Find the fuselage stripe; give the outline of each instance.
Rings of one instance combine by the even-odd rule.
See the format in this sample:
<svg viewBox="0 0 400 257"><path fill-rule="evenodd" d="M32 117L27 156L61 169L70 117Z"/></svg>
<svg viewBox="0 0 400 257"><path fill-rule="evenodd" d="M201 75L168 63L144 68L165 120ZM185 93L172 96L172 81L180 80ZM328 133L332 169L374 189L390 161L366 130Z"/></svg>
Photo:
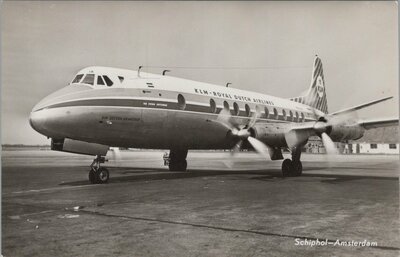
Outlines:
<svg viewBox="0 0 400 257"><path fill-rule="evenodd" d="M205 106L193 104L188 104L184 107L179 105L178 103L174 103L163 101L146 100L130 99L86 99L84 100L80 100L64 102L51 105L42 109L49 109L65 107L92 106L98 106L103 107L107 106L120 107L144 108L166 110L176 110L212 114L210 106ZM245 111L240 110L238 115L231 115L234 117L246 118L250 118ZM276 121L284 121L282 115L279 115L278 119L273 119ZM264 113L261 118L268 119L271 117L266 117ZM218 113L222 108L218 107L216 111ZM305 121L311 121L314 119L305 119ZM270 113L269 116L273 116ZM233 110L230 111L233 112Z"/></svg>

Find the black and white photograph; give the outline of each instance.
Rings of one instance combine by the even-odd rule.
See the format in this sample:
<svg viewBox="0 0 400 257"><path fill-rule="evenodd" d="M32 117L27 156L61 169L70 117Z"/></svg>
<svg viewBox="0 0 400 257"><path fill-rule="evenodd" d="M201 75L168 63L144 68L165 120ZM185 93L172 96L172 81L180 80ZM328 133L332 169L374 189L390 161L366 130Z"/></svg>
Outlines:
<svg viewBox="0 0 400 257"><path fill-rule="evenodd" d="M71 1L3 1L1 5L1 255L7 257L174 256L239 257L248 256L400 256L399 213L399 38L398 1Z"/></svg>

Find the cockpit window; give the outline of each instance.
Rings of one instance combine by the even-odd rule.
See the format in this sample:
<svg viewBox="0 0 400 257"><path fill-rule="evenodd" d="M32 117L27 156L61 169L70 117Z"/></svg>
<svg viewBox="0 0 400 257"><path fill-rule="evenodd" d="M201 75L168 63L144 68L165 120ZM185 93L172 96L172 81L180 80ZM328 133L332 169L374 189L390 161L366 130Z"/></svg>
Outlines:
<svg viewBox="0 0 400 257"><path fill-rule="evenodd" d="M79 83L83 76L83 74L78 74L71 83Z"/></svg>
<svg viewBox="0 0 400 257"><path fill-rule="evenodd" d="M103 75L103 77L107 85L108 87L109 85L109 87L113 85L113 84L112 80L108 77L109 76Z"/></svg>
<svg viewBox="0 0 400 257"><path fill-rule="evenodd" d="M121 83L124 81L124 77L122 76L118 76L119 79Z"/></svg>
<svg viewBox="0 0 400 257"><path fill-rule="evenodd" d="M84 79L83 79L81 83L92 85L94 85L94 79L95 75L93 74L87 74Z"/></svg>
<svg viewBox="0 0 400 257"><path fill-rule="evenodd" d="M98 76L97 79L97 85L105 85L105 84L101 76Z"/></svg>

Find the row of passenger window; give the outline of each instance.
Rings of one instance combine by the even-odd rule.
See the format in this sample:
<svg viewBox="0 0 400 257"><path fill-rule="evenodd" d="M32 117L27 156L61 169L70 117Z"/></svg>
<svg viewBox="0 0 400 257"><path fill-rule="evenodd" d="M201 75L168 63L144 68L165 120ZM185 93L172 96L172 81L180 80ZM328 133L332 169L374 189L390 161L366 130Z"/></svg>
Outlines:
<svg viewBox="0 0 400 257"><path fill-rule="evenodd" d="M95 79L95 74L86 74L85 78L84 75L85 74L78 74L74 79L72 82L73 83L81 83L85 84L94 85ZM101 75L97 75L97 81L96 79L97 85L105 85L109 86L109 87L113 85L113 81L107 76L105 75L99 76Z"/></svg>
<svg viewBox="0 0 400 257"><path fill-rule="evenodd" d="M266 106L264 106L264 111L265 115L264 118L281 119L289 121L300 122L304 122L305 118L304 113L300 112L294 112L290 109L288 112L284 109L282 109L282 113L283 114L279 115L277 108L273 108L270 113L270 109ZM226 100L223 103L223 108L228 111L233 115L238 116L240 113L240 109L238 103L234 102L233 105L233 109L231 109L229 104ZM183 110L186 108L186 103L185 99L183 95L179 94L177 99L179 108ZM216 103L214 99L210 99L210 113L217 113L217 108ZM251 107L247 104L245 104L245 112L248 117L252 116ZM262 107L256 104L256 112L262 115Z"/></svg>
<svg viewBox="0 0 400 257"><path fill-rule="evenodd" d="M277 109L278 108L273 108L270 112L270 109L266 106L264 106L264 114L265 114L264 118L268 118L277 119L282 118L283 120L299 122L303 122L305 119L304 113L300 113L300 116L297 110L294 114L290 109L288 113L285 109L282 109L282 112L280 116ZM231 114L234 115L238 116L240 113L239 105L235 102L233 104L233 110L231 110L228 102L224 100L223 105L224 109L230 111ZM215 113L217 108L214 100L210 98L210 104L211 112ZM252 114L250 106L247 104L245 104L245 111L247 116L250 117ZM262 114L262 109L263 108L258 105L256 105L256 109L255 111L260 114Z"/></svg>

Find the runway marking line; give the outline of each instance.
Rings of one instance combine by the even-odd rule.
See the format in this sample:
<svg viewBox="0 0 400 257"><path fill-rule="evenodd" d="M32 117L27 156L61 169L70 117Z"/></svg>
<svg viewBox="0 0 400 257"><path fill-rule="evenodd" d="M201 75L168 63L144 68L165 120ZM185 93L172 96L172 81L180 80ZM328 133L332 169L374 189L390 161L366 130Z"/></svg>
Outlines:
<svg viewBox="0 0 400 257"><path fill-rule="evenodd" d="M131 220L147 221L171 224L188 226L218 230L233 232L237 232L248 233L266 236L281 237L288 238L314 240L321 240L325 241L326 240L330 243L334 243L338 240L320 238L314 237L293 235L259 231L255 230L239 229L227 227L223 227L193 223L178 221L165 220L150 218L129 216L125 215L109 214L96 211L84 210L80 210L80 212L91 215L96 215L108 217L112 217ZM369 246L373 248L385 250L400 250L400 247L388 246L383 246L377 245L379 246ZM339 240L343 242L346 241L351 241L349 240Z"/></svg>
<svg viewBox="0 0 400 257"><path fill-rule="evenodd" d="M37 193L54 190L59 190L70 189L79 188L95 186L99 186L100 185L95 185L90 184L86 185L75 186L59 187L48 188L38 189L33 189L29 190L19 191L8 193L2 194L5 195L16 194L33 193Z"/></svg>
<svg viewBox="0 0 400 257"><path fill-rule="evenodd" d="M12 219L20 219L21 217L25 217L30 216L43 214L55 212L57 210L47 210L45 211L38 212L32 213L28 213L16 215L10 215L9 218Z"/></svg>

